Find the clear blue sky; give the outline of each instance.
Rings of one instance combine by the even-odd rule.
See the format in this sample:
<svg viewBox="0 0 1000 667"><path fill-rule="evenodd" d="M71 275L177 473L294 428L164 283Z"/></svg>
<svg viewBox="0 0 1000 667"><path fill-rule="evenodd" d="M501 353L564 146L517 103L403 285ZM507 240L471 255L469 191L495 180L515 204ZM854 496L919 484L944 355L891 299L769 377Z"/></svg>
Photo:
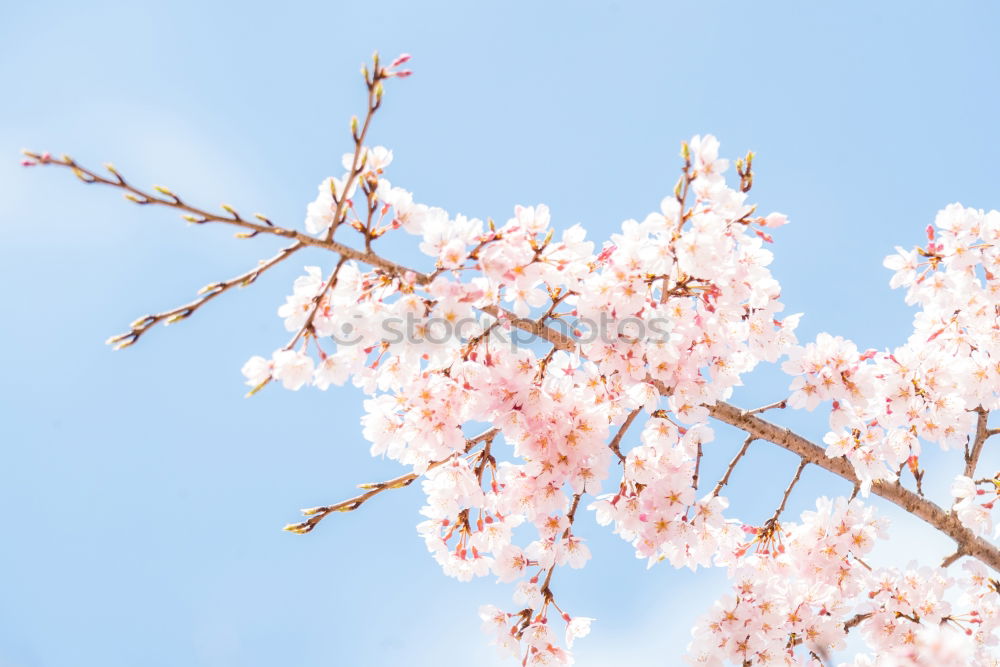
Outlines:
<svg viewBox="0 0 1000 667"><path fill-rule="evenodd" d="M9 2L0 15L0 267L4 306L0 384L0 515L6 535L0 554L0 667L493 665L475 611L482 602L509 603L510 588L485 579L468 586L443 577L414 531L421 494L414 487L375 499L363 512L332 517L308 537L280 532L298 509L351 496L353 485L398 474L395 464L370 459L359 427L360 397L351 387L329 393L269 391L245 401L239 367L252 354L270 352L287 338L275 311L305 262L329 262L322 254L287 263L247 291L225 296L187 322L154 332L129 351L113 353L102 342L140 314L180 304L204 284L237 274L278 246L269 240L235 241L225 229L189 228L172 214L128 206L115 192L80 186L67 173L18 168L19 148L65 152L90 165L112 160L136 183L163 184L209 207L223 201L297 226L322 177L338 173L340 154L348 149L347 121L364 103L357 69L373 50L413 53L414 77L391 85L372 137L396 151L389 177L424 201L472 216L506 218L515 204L548 203L559 227L581 222L600 240L626 219L653 211L676 179L678 143L695 133L714 132L728 156L757 151L755 201L792 219L777 235L775 267L790 312L807 312L800 330L807 337L826 329L878 348L904 341L911 317L880 262L895 244L913 245L939 208L952 201L985 208L998 207L998 11L990 3L748 2L285 3L125 2ZM596 558L583 572L558 573L557 590L573 612L600 619L579 646L578 665L594 667L628 659L637 667L677 664L692 623L726 587L722 574L646 570L627 545L594 525L589 515L580 521ZM761 446L739 472L735 493L752 521L771 512L796 463L786 453ZM810 469L791 503L799 511L818 493L841 493L845 487ZM782 398L785 381L764 372L759 388L737 397L747 408ZM890 552L945 552L902 524ZM708 461L711 477L738 445L737 436L723 431ZM781 418L820 438L822 421L796 414Z"/></svg>

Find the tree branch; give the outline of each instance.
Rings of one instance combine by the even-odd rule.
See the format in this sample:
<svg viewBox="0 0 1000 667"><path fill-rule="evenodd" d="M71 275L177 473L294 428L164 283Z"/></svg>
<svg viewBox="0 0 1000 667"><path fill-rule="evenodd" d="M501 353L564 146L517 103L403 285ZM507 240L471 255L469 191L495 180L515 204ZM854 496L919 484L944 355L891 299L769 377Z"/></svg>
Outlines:
<svg viewBox="0 0 1000 667"><path fill-rule="evenodd" d="M974 534L960 522L957 516L896 483L879 482L873 483L872 492L916 516L953 539L966 554L979 560L996 571L1000 572L1000 549ZM804 460L835 474L854 484L859 483L851 464L843 457L833 458L826 456L825 450L788 429L781 427L724 402L709 406L710 416L744 431L757 438L771 442L798 455Z"/></svg>

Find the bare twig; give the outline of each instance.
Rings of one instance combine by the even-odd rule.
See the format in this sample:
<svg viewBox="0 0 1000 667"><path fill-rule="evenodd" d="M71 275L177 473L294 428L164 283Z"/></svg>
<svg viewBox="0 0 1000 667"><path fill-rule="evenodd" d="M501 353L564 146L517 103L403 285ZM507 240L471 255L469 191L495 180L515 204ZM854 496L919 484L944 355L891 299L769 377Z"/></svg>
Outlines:
<svg viewBox="0 0 1000 667"><path fill-rule="evenodd" d="M945 558L942 562L940 568L946 568L961 558L965 555L962 549L960 548L953 553Z"/></svg>
<svg viewBox="0 0 1000 667"><path fill-rule="evenodd" d="M744 441L741 448L729 464L724 475L716 485L711 495L717 496L723 487L727 484L732 473L736 466L744 455L755 438L750 434Z"/></svg>
<svg viewBox="0 0 1000 667"><path fill-rule="evenodd" d="M406 487L420 477L418 473L410 473L390 480L376 483L359 485L367 492L332 505L316 507L302 510L302 514L311 517L304 522L285 525L284 530L300 534L311 532L319 522L331 513L352 511L358 509L364 502L386 490ZM427 471L434 469L453 459L455 455L467 453L477 444L484 441L490 442L500 430L494 428L467 440L464 450L449 457L433 462L427 467Z"/></svg>
<svg viewBox="0 0 1000 667"><path fill-rule="evenodd" d="M747 414L750 415L759 414L772 409L784 409L787 405L787 399L783 399L783 400L747 411Z"/></svg>
<svg viewBox="0 0 1000 667"><path fill-rule="evenodd" d="M627 458L622 453L620 448L621 442L627 430L640 412L642 411L642 408L635 408L628 416L608 446L617 456L623 464Z"/></svg>
<svg viewBox="0 0 1000 667"><path fill-rule="evenodd" d="M795 473L791 481L785 490L780 504L771 518L770 518L768 523L772 525L777 522L780 516L783 512L786 506L789 497L794 487L798 482L804 469L808 463L805 459L802 459L799 464Z"/></svg>
<svg viewBox="0 0 1000 667"><path fill-rule="evenodd" d="M692 480L692 486L697 492L700 473L700 466L703 455L703 447L700 441L697 444L697 449L695 467Z"/></svg>
<svg viewBox="0 0 1000 667"><path fill-rule="evenodd" d="M168 325L190 316L206 303L234 287L245 287L256 281L260 274L284 260L304 246L297 241L282 250L275 256L258 264L255 268L228 280L207 285L198 292L203 295L193 301L168 311L143 316L132 323L129 331L109 338L106 343L115 345L115 349L122 349L135 343L148 330L158 323L163 322Z"/></svg>

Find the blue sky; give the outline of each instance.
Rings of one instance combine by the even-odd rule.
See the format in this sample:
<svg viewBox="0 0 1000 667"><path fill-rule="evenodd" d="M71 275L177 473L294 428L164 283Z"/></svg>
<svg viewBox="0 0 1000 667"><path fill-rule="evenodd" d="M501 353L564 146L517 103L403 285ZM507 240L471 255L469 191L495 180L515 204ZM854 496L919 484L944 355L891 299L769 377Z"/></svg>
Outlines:
<svg viewBox="0 0 1000 667"><path fill-rule="evenodd" d="M280 532L298 508L347 498L356 484L399 474L393 463L370 459L359 428L360 395L351 388L328 392L271 390L245 401L239 368L250 355L269 352L287 339L275 311L304 263L329 262L321 254L286 263L245 292L223 296L189 321L149 335L129 351L113 353L102 342L137 316L187 301L201 285L240 273L279 246L267 240L235 241L228 230L188 227L172 214L129 206L113 192L83 187L65 173L19 168L19 148L64 152L95 166L110 159L138 184L163 184L208 207L223 201L297 226L321 178L335 174L348 143L347 121L364 103L357 69L375 48L389 57L407 50L416 75L390 86L371 138L395 150L390 180L455 213L506 219L515 204L548 203L560 228L580 222L600 241L627 219L653 211L676 179L678 142L696 133L715 133L729 157L756 150L754 200L794 222L777 233L775 270L790 312L804 312L803 337L827 330L879 349L904 341L911 316L880 262L895 244L916 244L937 210L952 201L989 209L998 205L998 14L988 3L612 3L289 3L161 3L11 3L0 15L0 157L0 267L5 314L0 333L5 372L0 375L0 516L8 534L0 556L0 667L435 665L495 664L474 612L481 602L508 603L510 588L485 580L468 586L443 577L415 533L420 491L411 487L377 499L360 512L332 517L308 537ZM589 667L630 660L636 667L677 664L693 621L726 587L721 572L692 574L646 566L588 516L580 521L596 559L582 572L559 573L556 590L575 614L599 617L591 636L579 643L578 664ZM796 465L786 452L760 446L737 473L734 494L750 520L768 517ZM947 549L903 521L884 554L943 553ZM819 493L842 493L845 486L809 469L789 506L800 511ZM738 401L751 408L783 397L785 380L766 370ZM722 429L706 463L713 478L740 442ZM822 436L822 419L779 416L812 437ZM944 490L952 473L931 471L930 487ZM400 259L416 255L397 244Z"/></svg>

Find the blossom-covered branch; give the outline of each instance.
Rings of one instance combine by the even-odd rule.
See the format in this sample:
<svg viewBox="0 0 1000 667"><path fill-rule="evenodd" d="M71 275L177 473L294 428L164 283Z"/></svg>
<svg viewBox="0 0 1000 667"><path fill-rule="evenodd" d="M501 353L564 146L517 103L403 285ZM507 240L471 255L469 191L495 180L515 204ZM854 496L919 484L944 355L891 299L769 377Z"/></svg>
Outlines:
<svg viewBox="0 0 1000 667"><path fill-rule="evenodd" d="M754 180L752 152L736 162L738 185L729 187L715 137L698 135L681 146L681 173L672 193L645 220L629 220L598 249L578 224L556 235L547 206L517 206L507 223L486 222L415 202L411 193L387 181L392 151L366 143L388 79L406 76L406 55L383 67L377 57L363 73L368 99L363 121L351 119L352 150L342 157L343 173L324 180L306 211L304 231L276 225L263 215L249 220L227 205L220 214L191 204L166 188L139 189L111 166L105 176L68 159L27 152L28 164L69 168L83 181L120 189L134 203L172 208L196 224L215 222L238 227L240 238L278 236L293 244L241 276L207 286L199 300L140 320L111 342L129 346L153 325L188 317L222 292L247 283L304 247L326 248L335 258L328 270L308 266L279 312L292 338L269 355L252 357L242 369L253 394L269 384L324 389L350 381L367 396L361 428L373 455L391 458L411 470L340 503L304 510L307 520L285 527L304 534L333 512L353 510L383 491L421 481L426 499L418 532L445 573L462 580L491 574L516 586L513 612L486 605L480 613L495 644L525 665L570 665L573 641L589 633L591 618L571 615L557 604L550 585L556 566L583 567L591 553L572 529L581 508L589 509L651 564L728 568L734 589L698 622L688 655L695 664L820 664L856 627L872 653L902 659L915 649L942 665L948 650L980 664L993 664L1000 622L1000 551L989 537L1000 477L975 478L990 436L989 413L1000 406L1000 341L995 334L1000 295L1000 216L953 205L941 213L922 247L890 256L891 286L907 288L907 302L921 307L907 343L878 352L825 333L802 345L794 335L800 315L782 316L781 286L770 272L772 234L788 221L780 212L761 215L746 199ZM941 567L899 569L875 563L871 552L888 527L863 500L873 495L888 500L956 542L943 567L967 556L960 580ZM755 439L795 453L800 463L790 483L757 474L755 481L782 498L771 518L735 517L724 492ZM791 378L788 398L746 411L729 403L733 389L758 365L778 363ZM846 480L851 496L819 500L796 521L785 518L789 499L809 464ZM964 452L945 505L923 495L921 452L928 445ZM765 411L823 407L829 425L821 445L761 417ZM715 423L736 427L746 438L708 494L698 488L705 460L718 456ZM409 267L375 252L374 241L398 230L417 236L430 268ZM547 615L551 606L566 621L565 638L556 637ZM354 229L361 250L334 235ZM474 423L489 426L473 439L464 435ZM917 488L903 485L908 470Z"/></svg>

